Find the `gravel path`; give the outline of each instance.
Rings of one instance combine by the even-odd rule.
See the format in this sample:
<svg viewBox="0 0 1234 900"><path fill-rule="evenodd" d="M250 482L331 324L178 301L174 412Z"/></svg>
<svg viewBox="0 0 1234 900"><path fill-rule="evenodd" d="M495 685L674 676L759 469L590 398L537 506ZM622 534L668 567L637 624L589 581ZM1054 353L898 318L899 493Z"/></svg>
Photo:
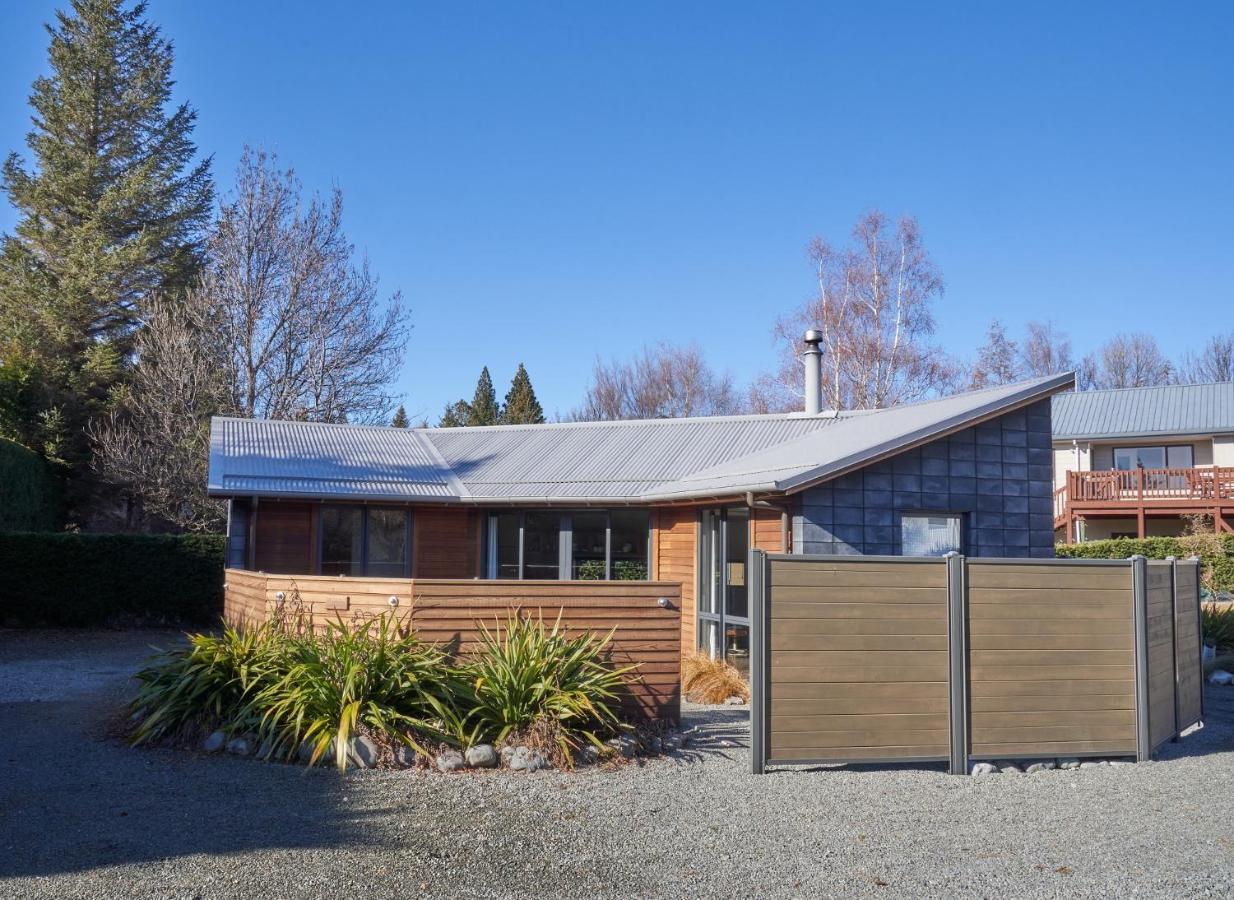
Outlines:
<svg viewBox="0 0 1234 900"><path fill-rule="evenodd" d="M704 736L688 754L643 765L574 774L433 776L394 772L337 773L159 750L132 750L106 737L106 725L127 692L126 674L138 667L150 644L175 640L169 633L0 633L0 897L330 897L343 895L461 897L706 896L1044 897L1110 895L1178 897L1234 896L1234 689L1209 689L1207 727L1164 752L1167 762L967 779L927 768L785 771L758 778L748 775L744 708L690 710L690 722L703 725Z"/></svg>

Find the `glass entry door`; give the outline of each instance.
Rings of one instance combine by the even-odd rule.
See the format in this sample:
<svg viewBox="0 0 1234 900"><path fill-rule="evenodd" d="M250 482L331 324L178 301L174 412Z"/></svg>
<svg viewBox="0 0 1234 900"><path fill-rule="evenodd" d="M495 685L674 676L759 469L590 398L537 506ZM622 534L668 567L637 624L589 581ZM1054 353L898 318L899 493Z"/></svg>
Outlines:
<svg viewBox="0 0 1234 900"><path fill-rule="evenodd" d="M745 506L702 510L700 525L700 580L698 598L698 645L700 650L714 657L726 659L748 677L750 644L748 574L750 545L749 538L749 512Z"/></svg>

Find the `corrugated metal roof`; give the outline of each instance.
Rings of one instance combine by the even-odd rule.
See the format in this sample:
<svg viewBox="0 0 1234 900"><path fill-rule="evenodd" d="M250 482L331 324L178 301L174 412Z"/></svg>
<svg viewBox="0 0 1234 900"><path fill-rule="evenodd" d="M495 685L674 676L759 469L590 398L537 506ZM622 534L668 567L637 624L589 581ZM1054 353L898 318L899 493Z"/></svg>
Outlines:
<svg viewBox="0 0 1234 900"><path fill-rule="evenodd" d="M219 418L212 421L209 490L216 495L234 494L503 503L526 502L639 502L738 495L747 491L792 491L866 461L1068 387L1072 382L1068 375L957 395L940 400L883 410L809 416L798 414L419 430Z"/></svg>
<svg viewBox="0 0 1234 900"><path fill-rule="evenodd" d="M656 485L736 457L747 455L833 424L837 419L831 418L796 415L699 418L438 429L424 431L472 497L550 499L636 497Z"/></svg>
<svg viewBox="0 0 1234 900"><path fill-rule="evenodd" d="M353 496L374 499L450 499L458 497L458 487L450 472L419 432L395 428L329 425L303 422L216 418L212 420L208 486L211 493L305 496Z"/></svg>
<svg viewBox="0 0 1234 900"><path fill-rule="evenodd" d="M1055 396L1052 402L1053 433L1056 439L1065 440L1167 435L1213 434L1234 432L1234 381L1194 385L1178 385L1069 393Z"/></svg>
<svg viewBox="0 0 1234 900"><path fill-rule="evenodd" d="M872 460L924 442L1005 410L1030 403L1073 384L1073 376L1069 374L959 394L943 399L885 409L869 415L838 420L834 426L692 474L648 493L654 499L672 499L682 496L740 491L792 492Z"/></svg>

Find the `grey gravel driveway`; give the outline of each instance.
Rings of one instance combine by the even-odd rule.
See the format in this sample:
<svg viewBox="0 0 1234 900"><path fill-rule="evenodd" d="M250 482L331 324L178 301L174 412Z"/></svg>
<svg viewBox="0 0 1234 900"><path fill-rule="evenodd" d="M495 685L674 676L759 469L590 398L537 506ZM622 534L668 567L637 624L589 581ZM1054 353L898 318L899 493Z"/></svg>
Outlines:
<svg viewBox="0 0 1234 900"><path fill-rule="evenodd" d="M883 897L1234 896L1234 689L1209 689L1207 727L1167 750L1159 763L1030 774L954 778L935 768L788 771L757 778L747 774L745 709L690 710L704 735L686 755L618 769L565 774L439 776L392 772L337 773L159 750L131 750L108 736L108 726L150 644L176 640L174 634L0 632L0 897L313 897L366 896L684 897L863 896Z"/></svg>

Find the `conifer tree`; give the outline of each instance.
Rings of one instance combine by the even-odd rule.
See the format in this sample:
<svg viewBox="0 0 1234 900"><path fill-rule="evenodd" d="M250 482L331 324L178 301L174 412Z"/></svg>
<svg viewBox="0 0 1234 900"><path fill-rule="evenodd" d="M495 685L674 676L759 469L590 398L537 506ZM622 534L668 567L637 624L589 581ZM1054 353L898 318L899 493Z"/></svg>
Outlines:
<svg viewBox="0 0 1234 900"><path fill-rule="evenodd" d="M437 427L441 428L454 427L461 427L467 425L470 414L470 406L462 399L447 405Z"/></svg>
<svg viewBox="0 0 1234 900"><path fill-rule="evenodd" d="M397 409L391 422L392 427L405 429L409 428L410 424L404 405L400 404Z"/></svg>
<svg viewBox="0 0 1234 900"><path fill-rule="evenodd" d="M479 377L472 402L469 407L466 424L470 426L485 426L496 425L500 421L501 415L491 377L488 368L484 367Z"/></svg>
<svg viewBox="0 0 1234 900"><path fill-rule="evenodd" d="M171 108L173 46L145 16L145 4L116 0L74 0L49 27L48 75L35 79L30 99L34 123L26 141L33 158L33 169L14 151L4 162L1 183L19 218L14 232L0 239L0 357L37 372L45 394L37 414L44 426L57 422L68 442L64 455L75 468L83 468L88 447L82 426L103 404L128 361L131 340L144 307L154 295L187 286L198 264L201 231L209 219L213 194L209 158L195 163L196 149L191 138L197 114L185 103Z"/></svg>
<svg viewBox="0 0 1234 900"><path fill-rule="evenodd" d="M505 399L501 419L502 424L543 424L545 420L543 410L537 398L524 364L520 363Z"/></svg>

